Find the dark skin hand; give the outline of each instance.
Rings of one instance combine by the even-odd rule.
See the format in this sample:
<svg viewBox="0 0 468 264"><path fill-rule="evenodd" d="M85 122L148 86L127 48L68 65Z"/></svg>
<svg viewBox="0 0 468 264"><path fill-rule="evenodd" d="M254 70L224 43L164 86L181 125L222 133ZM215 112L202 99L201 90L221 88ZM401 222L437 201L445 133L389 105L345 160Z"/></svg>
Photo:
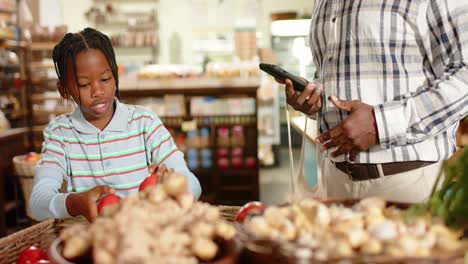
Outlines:
<svg viewBox="0 0 468 264"><path fill-rule="evenodd" d="M349 160L354 161L358 153L368 149L372 146L379 143L378 136L378 132L373 107L358 100L350 101L341 100L331 95L328 99L338 108L349 112L349 116L335 127L323 133L316 138L316 140L323 144L322 150L327 150L331 148L338 147L334 152L330 153L331 157L336 157L345 154L349 154Z"/></svg>
<svg viewBox="0 0 468 264"><path fill-rule="evenodd" d="M102 196L103 195L113 193L116 191L114 189L108 186L97 186L86 192L78 193L73 193L67 196L66 202L66 206L68 211L71 216L76 216L81 215L85 217L90 223L94 222L98 215L97 207L97 203Z"/></svg>
<svg viewBox="0 0 468 264"><path fill-rule="evenodd" d="M321 96L323 88L321 83L309 82L305 89L301 93L297 93L294 89L292 81L287 78L284 82L278 79L274 79L279 83L286 84L286 93L287 103L292 106L295 110L300 111L308 115L314 114L319 111L322 105Z"/></svg>
<svg viewBox="0 0 468 264"><path fill-rule="evenodd" d="M152 174L155 172L156 172L156 176L160 182L164 182L164 180L163 176L168 174L165 173L171 171L163 164L159 166L156 162L152 164L151 165L149 169L149 173Z"/></svg>

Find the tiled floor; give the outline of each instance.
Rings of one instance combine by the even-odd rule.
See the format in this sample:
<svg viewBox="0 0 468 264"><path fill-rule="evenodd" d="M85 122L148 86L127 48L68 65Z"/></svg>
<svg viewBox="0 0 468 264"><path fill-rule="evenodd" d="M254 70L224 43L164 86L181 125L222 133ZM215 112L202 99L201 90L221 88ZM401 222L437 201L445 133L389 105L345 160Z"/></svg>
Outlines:
<svg viewBox="0 0 468 264"><path fill-rule="evenodd" d="M268 205L279 204L286 202L289 191L290 175L290 166L288 148L281 148L279 153L280 157L280 163L278 167L274 168L261 168L259 178L260 176L260 201ZM299 159L300 151L299 147L298 148L293 149L293 155L296 168Z"/></svg>

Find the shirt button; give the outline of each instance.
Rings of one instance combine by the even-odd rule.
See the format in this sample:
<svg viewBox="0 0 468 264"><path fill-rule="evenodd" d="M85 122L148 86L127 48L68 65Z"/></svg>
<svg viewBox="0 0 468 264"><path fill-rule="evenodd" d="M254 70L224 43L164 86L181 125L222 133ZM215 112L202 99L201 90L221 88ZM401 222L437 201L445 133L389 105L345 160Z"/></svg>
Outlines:
<svg viewBox="0 0 468 264"><path fill-rule="evenodd" d="M336 17L332 17L331 22L334 23L336 22Z"/></svg>
<svg viewBox="0 0 468 264"><path fill-rule="evenodd" d="M101 139L104 139L105 137L104 133L103 135L102 133L100 136Z"/></svg>

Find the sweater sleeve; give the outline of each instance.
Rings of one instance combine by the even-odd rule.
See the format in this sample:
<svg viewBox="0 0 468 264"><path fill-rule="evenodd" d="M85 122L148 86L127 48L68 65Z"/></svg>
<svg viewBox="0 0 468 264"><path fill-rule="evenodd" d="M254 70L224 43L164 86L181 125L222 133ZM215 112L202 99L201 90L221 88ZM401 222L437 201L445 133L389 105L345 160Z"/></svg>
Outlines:
<svg viewBox="0 0 468 264"><path fill-rule="evenodd" d="M147 125L147 137L146 139L147 149L150 153L151 161L160 165L165 164L168 168L172 168L177 172L187 177L188 181L188 191L192 193L197 200L200 196L202 190L199 182L195 175L189 170L185 161L183 153L179 151L170 134L157 116L155 116Z"/></svg>
<svg viewBox="0 0 468 264"><path fill-rule="evenodd" d="M43 131L44 139L41 154L41 159L35 169L34 183L29 205L33 218L40 221L50 218L58 218L58 219L71 217L67 210L65 202L69 193L60 193L59 190L67 174L67 163L63 146L63 138L60 133L60 129L49 126Z"/></svg>

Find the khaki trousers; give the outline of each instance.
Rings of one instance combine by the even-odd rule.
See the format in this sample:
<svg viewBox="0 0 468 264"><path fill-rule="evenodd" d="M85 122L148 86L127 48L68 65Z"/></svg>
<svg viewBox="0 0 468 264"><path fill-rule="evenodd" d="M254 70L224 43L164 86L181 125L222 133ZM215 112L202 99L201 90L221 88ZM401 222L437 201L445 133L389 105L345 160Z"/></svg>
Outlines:
<svg viewBox="0 0 468 264"><path fill-rule="evenodd" d="M362 181L353 181L349 179L348 175L337 169L333 163L328 158L324 158L321 162L321 169L320 173L325 195L328 198L361 198L373 196L378 196L384 198L389 201L393 201L414 203L426 200L429 196L443 162L441 161L437 162L428 166L397 174L382 177L377 179Z"/></svg>

